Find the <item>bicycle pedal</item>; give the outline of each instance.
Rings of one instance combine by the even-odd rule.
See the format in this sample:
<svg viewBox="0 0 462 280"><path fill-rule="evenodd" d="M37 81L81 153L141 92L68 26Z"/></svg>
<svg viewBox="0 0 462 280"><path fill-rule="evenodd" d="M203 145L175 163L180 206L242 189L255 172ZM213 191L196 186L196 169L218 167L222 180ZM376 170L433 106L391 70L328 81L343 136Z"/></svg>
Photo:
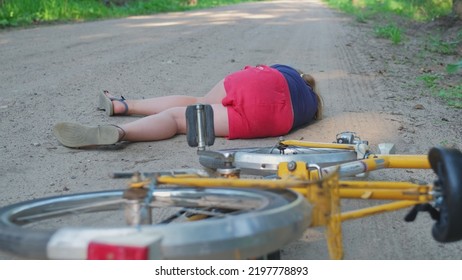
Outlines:
<svg viewBox="0 0 462 280"><path fill-rule="evenodd" d="M197 147L201 150L205 150L205 146L211 146L214 144L215 136L214 126L213 109L211 105L203 104L198 104L194 105L191 105L187 107L185 115L186 119L187 140L189 147Z"/></svg>

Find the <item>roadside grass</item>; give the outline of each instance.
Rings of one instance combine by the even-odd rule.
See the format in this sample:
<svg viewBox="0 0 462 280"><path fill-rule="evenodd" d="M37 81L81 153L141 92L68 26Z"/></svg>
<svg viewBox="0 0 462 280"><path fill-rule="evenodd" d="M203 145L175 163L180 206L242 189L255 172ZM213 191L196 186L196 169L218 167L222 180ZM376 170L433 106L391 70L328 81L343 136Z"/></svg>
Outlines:
<svg viewBox="0 0 462 280"><path fill-rule="evenodd" d="M13 27L22 27L37 24L60 22L80 21L122 17L136 15L141 15L168 12L207 8L244 2L254 2L263 0L201 0L194 4L187 0L135 0L129 1L124 5L106 5L103 0L0 0L0 28Z"/></svg>
<svg viewBox="0 0 462 280"><path fill-rule="evenodd" d="M418 77L430 91L433 95L438 97L445 101L448 106L460 109L462 109L462 82L460 79L458 83L452 85L445 84L444 81L452 75L458 75L458 71L462 71L462 60L452 63L448 63L445 68L446 73L443 72L439 74L425 74ZM459 31L455 38L450 40L439 38L441 37L432 36L428 38L428 43L426 46L426 50L437 54L446 55L457 56L459 52L458 50L462 44L462 31Z"/></svg>
<svg viewBox="0 0 462 280"><path fill-rule="evenodd" d="M438 74L432 74L426 73L428 74L423 74L417 77L417 80L422 82L426 88L428 88L431 94L443 100L448 106L459 109L462 109L462 83L454 85L443 85L444 81L444 75Z"/></svg>
<svg viewBox="0 0 462 280"><path fill-rule="evenodd" d="M455 108L462 109L462 85L456 85L458 86L449 87L439 90L436 94L436 95L444 100L450 106Z"/></svg>
<svg viewBox="0 0 462 280"><path fill-rule="evenodd" d="M26 26L32 24L59 21L72 21L89 20L106 17L117 16L117 10L110 9L103 4L103 2L91 0L33 0L3 0L0 5L0 27L7 27Z"/></svg>
<svg viewBox="0 0 462 280"><path fill-rule="evenodd" d="M355 15L365 13L370 15L387 14L399 15L417 21L426 21L435 19L443 15L446 15L450 13L452 8L452 0L434 0L430 1L424 0L323 0L331 6L339 9L347 13Z"/></svg>
<svg viewBox="0 0 462 280"><path fill-rule="evenodd" d="M353 16L357 22L364 23L371 21L375 25L372 30L374 36L390 40L392 44L396 46L398 53L400 48L406 47L405 36L407 23L412 23L412 25L429 23L450 14L452 10L452 0L434 0L430 1L424 0L323 0L329 5ZM462 44L462 31L459 31L454 38L444 38L438 35L427 35L422 44L422 49L416 49L415 55L418 59L419 69L428 69L428 64L439 65L445 65L441 60L449 60L441 56L447 57L454 61L451 63L447 63L443 71L433 71L429 73L423 73L415 79L424 85L432 95L444 101L448 106L456 108L462 109L462 81L458 78L462 69L462 60L461 56ZM430 68L438 69L441 67L434 67L430 66ZM431 57L439 57L439 61ZM404 23L398 25L397 21Z"/></svg>
<svg viewBox="0 0 462 280"><path fill-rule="evenodd" d="M446 55L456 55L458 52L458 47L462 42L462 31L459 31L455 39L449 40L445 40L443 39L439 36L430 36L429 38L429 42L427 47L430 51Z"/></svg>
<svg viewBox="0 0 462 280"><path fill-rule="evenodd" d="M388 24L384 26L376 26L374 29L374 33L377 37L382 38L389 39L394 44L398 44L402 42L403 38L403 31L398 27L395 24L391 23L393 24Z"/></svg>
<svg viewBox="0 0 462 280"><path fill-rule="evenodd" d="M426 88L433 90L438 87L438 80L440 79L439 75L433 74L424 74L416 78L419 80L423 82Z"/></svg>
<svg viewBox="0 0 462 280"><path fill-rule="evenodd" d="M446 67L446 71L451 74L455 73L460 70L462 70L462 60L456 63L452 63L447 65Z"/></svg>

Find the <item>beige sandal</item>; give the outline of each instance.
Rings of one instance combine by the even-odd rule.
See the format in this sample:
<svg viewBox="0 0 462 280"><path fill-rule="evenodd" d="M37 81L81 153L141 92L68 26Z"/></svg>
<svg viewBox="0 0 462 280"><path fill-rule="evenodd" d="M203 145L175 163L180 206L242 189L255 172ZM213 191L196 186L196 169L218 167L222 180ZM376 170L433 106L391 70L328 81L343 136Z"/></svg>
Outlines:
<svg viewBox="0 0 462 280"><path fill-rule="evenodd" d="M121 98L117 98L106 96L109 92L105 90L99 94L99 100L98 109L100 110L104 110L108 116L121 115L127 115L128 111L128 104L124 101L126 100L122 95ZM118 114L114 114L113 100L114 101L118 101L122 103L125 107L125 109L123 113Z"/></svg>
<svg viewBox="0 0 462 280"><path fill-rule="evenodd" d="M125 131L121 128L115 125L87 126L74 123L64 122L56 124L53 129L54 134L62 145L73 148L100 145L108 145L115 144L125 136Z"/></svg>

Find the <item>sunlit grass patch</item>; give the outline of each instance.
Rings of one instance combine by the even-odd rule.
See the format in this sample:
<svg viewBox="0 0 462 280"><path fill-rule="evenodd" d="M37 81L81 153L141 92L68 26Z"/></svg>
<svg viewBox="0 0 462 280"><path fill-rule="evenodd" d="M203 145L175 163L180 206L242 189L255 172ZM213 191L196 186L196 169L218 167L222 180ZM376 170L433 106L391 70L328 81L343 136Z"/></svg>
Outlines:
<svg viewBox="0 0 462 280"><path fill-rule="evenodd" d="M68 21L91 20L103 18L113 18L126 16L151 14L163 12L181 11L195 9L213 7L243 2L262 1L260 0L200 0L194 5L188 3L188 0L138 0L128 1L123 5L119 5L105 4L105 1L99 0L0 0L0 27L25 26L36 23L40 23L62 21Z"/></svg>
<svg viewBox="0 0 462 280"><path fill-rule="evenodd" d="M443 89L439 90L437 94L436 95L444 100L449 106L457 108L462 109L462 85L458 85L456 86L450 87Z"/></svg>
<svg viewBox="0 0 462 280"><path fill-rule="evenodd" d="M427 88L432 89L436 88L437 87L439 78L440 78L439 75L433 74L424 74L420 76L416 79L422 81Z"/></svg>
<svg viewBox="0 0 462 280"><path fill-rule="evenodd" d="M403 39L403 31L398 27L394 24L387 24L389 25L382 26L378 26L374 28L374 32L376 36L381 38L390 39L393 43L394 44L399 44Z"/></svg>
<svg viewBox="0 0 462 280"><path fill-rule="evenodd" d="M389 13L396 14L415 20L420 20L422 21L431 20L450 13L452 8L452 0L323 0L333 7L338 8L345 12L352 14L356 14L358 10L367 11L377 14Z"/></svg>
<svg viewBox="0 0 462 280"><path fill-rule="evenodd" d="M455 108L462 109L462 84L452 85L447 85L442 87L441 83L444 79L441 75L428 73L429 74L424 74L418 77L417 79L423 82L426 87L430 90L431 94L440 98L449 106Z"/></svg>

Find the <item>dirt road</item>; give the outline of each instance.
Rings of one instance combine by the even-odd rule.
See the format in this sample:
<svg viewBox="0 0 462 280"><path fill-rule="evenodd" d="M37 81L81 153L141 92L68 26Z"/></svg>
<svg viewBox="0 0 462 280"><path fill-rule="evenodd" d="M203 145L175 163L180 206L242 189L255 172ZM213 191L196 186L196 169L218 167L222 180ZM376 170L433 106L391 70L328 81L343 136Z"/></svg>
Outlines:
<svg viewBox="0 0 462 280"><path fill-rule="evenodd" d="M429 97L406 98L406 92L414 90L410 86L406 88L381 72L389 47L386 42L372 38L367 27L360 26L348 17L332 10L317 0L278 0L267 2L249 3L213 9L83 23L46 26L21 30L1 31L0 36L0 156L0 206L39 197L124 187L124 183L107 176L114 171L146 171L179 168L200 168L195 149L188 147L185 136L178 136L171 140L147 143L123 144L97 149L69 149L60 145L51 133L52 126L58 121L75 121L86 124L124 123L135 117L106 117L104 113L96 110L97 93L104 90L130 98L140 98L176 94L202 95L224 76L247 65L281 63L293 65L314 75L326 102L325 119L295 132L288 137L318 141L333 141L338 132L354 131L374 145L383 142L395 142L399 153L426 153L430 147L444 142L460 148L462 120L460 112L446 107ZM405 210L350 222L343 224L345 259L461 259L462 244L437 244L430 235L432 222L427 215L421 214L415 223L403 223ZM283 248L283 259L328 259L325 242L319 229L310 229L302 239ZM217 140L213 149L274 144L275 138L254 140ZM415 171L403 173L384 173L384 178L411 180L433 178ZM410 70L403 66L389 63L387 71L391 76L403 78ZM345 202L345 210L362 204L355 202ZM9 259L15 257L1 253L0 258Z"/></svg>

